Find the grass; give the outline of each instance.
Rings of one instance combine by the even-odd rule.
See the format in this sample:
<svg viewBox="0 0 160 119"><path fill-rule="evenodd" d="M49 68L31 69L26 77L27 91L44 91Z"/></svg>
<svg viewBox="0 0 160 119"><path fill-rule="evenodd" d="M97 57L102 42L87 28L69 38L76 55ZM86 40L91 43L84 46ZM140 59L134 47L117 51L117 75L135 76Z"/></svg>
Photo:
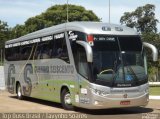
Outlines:
<svg viewBox="0 0 160 119"><path fill-rule="evenodd" d="M0 61L0 66L3 66L4 64L5 63Z"/></svg>
<svg viewBox="0 0 160 119"><path fill-rule="evenodd" d="M160 86L158 87L149 87L149 91L150 95L153 95L160 96Z"/></svg>

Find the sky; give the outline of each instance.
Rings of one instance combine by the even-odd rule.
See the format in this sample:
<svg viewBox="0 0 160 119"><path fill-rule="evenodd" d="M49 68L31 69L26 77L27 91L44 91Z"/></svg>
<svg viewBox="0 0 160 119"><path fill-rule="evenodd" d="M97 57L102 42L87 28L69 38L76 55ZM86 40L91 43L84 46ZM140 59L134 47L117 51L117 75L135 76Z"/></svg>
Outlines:
<svg viewBox="0 0 160 119"><path fill-rule="evenodd" d="M24 23L28 18L41 14L41 13L46 11L46 9L54 5L59 4L64 4L68 1L66 0L0 0L0 20L4 21L8 23L9 27L13 27L17 24L24 24ZM110 17L111 23L120 24L120 19L124 12L129 12L134 11L137 7L146 5L147 4L154 4L156 7L155 11L156 17L160 22L160 0L110 0L111 3L111 13L110 11L111 16ZM109 0L68 0L69 4L71 4L80 5L84 7L88 10L92 10L98 17L102 19L102 22L108 22L109 20L109 11L108 2ZM158 30L160 33L160 23L158 23Z"/></svg>

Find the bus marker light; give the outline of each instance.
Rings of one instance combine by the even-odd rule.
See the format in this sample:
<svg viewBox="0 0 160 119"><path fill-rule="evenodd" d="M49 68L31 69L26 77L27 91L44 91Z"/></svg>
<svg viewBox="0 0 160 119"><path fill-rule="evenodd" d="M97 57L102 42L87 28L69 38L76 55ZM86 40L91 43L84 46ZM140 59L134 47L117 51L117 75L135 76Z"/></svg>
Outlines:
<svg viewBox="0 0 160 119"><path fill-rule="evenodd" d="M98 105L98 101L95 101L94 104L97 105Z"/></svg>
<svg viewBox="0 0 160 119"><path fill-rule="evenodd" d="M96 100L94 102L95 105L102 105L102 101Z"/></svg>
<svg viewBox="0 0 160 119"><path fill-rule="evenodd" d="M123 31L123 28L119 27L115 27L115 30L118 31Z"/></svg>
<svg viewBox="0 0 160 119"><path fill-rule="evenodd" d="M75 86L74 85L70 85L71 88L75 88Z"/></svg>
<svg viewBox="0 0 160 119"><path fill-rule="evenodd" d="M85 88L81 88L81 94L87 94L87 89Z"/></svg>
<svg viewBox="0 0 160 119"><path fill-rule="evenodd" d="M94 40L94 39L93 35L87 35L87 38L88 42L93 42Z"/></svg>
<svg viewBox="0 0 160 119"><path fill-rule="evenodd" d="M75 102L79 103L79 95L75 95Z"/></svg>
<svg viewBox="0 0 160 119"><path fill-rule="evenodd" d="M111 27L105 26L103 26L102 29L104 31L111 31Z"/></svg>
<svg viewBox="0 0 160 119"><path fill-rule="evenodd" d="M94 38L93 35L87 35L87 40L90 45L91 46L95 45L94 44L93 40L94 42Z"/></svg>

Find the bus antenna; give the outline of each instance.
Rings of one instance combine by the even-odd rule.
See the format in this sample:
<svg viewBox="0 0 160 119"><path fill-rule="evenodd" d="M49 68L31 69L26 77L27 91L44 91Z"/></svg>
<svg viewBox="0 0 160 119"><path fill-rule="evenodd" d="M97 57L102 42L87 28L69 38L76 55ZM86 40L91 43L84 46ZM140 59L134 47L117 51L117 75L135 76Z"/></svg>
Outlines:
<svg viewBox="0 0 160 119"><path fill-rule="evenodd" d="M66 22L68 22L68 0L67 1L67 18Z"/></svg>
<svg viewBox="0 0 160 119"><path fill-rule="evenodd" d="M109 24L110 22L110 0L109 1Z"/></svg>

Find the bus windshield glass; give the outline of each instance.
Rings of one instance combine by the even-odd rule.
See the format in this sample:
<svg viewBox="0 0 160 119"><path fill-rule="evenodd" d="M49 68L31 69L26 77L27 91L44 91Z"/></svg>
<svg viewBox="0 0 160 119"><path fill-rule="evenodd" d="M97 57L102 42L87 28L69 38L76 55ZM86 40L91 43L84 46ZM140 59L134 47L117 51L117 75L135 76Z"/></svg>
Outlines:
<svg viewBox="0 0 160 119"><path fill-rule="evenodd" d="M102 85L113 87L126 87L137 86L143 84L147 82L146 65L145 56L143 50L142 43L139 37L137 36L114 36L98 35L94 35L94 45L92 46L93 52L93 67L92 65L93 71L93 76L95 83Z"/></svg>

